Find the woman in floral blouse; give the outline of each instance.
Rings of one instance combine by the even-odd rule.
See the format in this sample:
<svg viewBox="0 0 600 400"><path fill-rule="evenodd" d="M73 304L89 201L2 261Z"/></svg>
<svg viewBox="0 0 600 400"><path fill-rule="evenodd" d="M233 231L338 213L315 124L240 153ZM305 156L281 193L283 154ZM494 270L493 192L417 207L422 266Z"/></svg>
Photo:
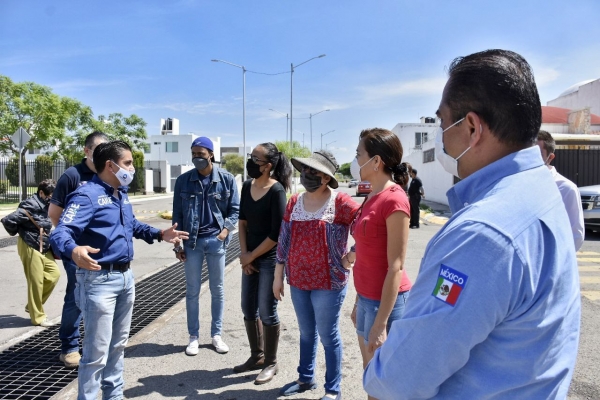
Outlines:
<svg viewBox="0 0 600 400"><path fill-rule="evenodd" d="M339 167L331 152L321 151L313 153L310 158L292 158L291 162L301 174L301 181L307 192L292 196L287 205L281 227L277 250L277 262L273 290L275 297L280 301L284 294L283 271L291 288L291 296L300 329L300 357L298 369L299 379L282 387L280 394L287 396L317 388L315 373L317 342L319 336L324 348L326 365L325 386L325 396L321 399L341 399L341 383L342 343L339 328L340 311L346 294L346 286L349 275L348 264L345 260L349 227L359 207L347 194L335 191L339 184L334 175Z"/></svg>

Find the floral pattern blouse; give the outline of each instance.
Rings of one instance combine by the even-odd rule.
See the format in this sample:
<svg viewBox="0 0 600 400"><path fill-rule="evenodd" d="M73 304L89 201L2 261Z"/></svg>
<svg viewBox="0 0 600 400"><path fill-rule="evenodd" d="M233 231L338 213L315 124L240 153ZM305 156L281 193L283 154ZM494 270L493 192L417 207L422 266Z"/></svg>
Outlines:
<svg viewBox="0 0 600 400"><path fill-rule="evenodd" d="M313 213L306 211L303 205L303 193L292 196L288 202L281 226L277 249L277 262L285 265L285 273L288 284L302 290L341 290L346 284L350 273L342 265L342 257L346 254L347 243L350 225L355 217L359 206L347 193L333 191L329 200L320 210Z"/></svg>

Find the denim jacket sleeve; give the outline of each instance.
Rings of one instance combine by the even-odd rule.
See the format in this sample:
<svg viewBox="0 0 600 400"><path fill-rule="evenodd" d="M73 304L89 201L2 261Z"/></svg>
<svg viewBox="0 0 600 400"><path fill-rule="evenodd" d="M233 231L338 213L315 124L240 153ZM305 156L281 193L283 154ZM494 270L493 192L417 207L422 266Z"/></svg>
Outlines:
<svg viewBox="0 0 600 400"><path fill-rule="evenodd" d="M223 215L224 221L224 227L231 231L235 230L238 222L239 214L240 202L237 185L235 179L232 175L228 174L223 176L227 181L227 185L229 190L231 194L228 201L227 214Z"/></svg>
<svg viewBox="0 0 600 400"><path fill-rule="evenodd" d="M182 206L180 198L181 190L183 179L185 179L185 175L180 175L176 180L173 197L173 206L172 223L177 225L176 229L180 230L184 230L183 221L183 215Z"/></svg>

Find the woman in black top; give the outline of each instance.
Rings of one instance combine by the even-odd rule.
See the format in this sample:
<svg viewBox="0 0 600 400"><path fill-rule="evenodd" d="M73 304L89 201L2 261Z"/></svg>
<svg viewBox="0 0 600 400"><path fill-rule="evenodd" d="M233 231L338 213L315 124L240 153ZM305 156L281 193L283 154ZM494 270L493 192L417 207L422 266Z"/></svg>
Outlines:
<svg viewBox="0 0 600 400"><path fill-rule="evenodd" d="M247 172L252 179L245 181L242 188L239 218L239 239L241 252L240 261L243 270L242 281L242 308L246 330L250 346L251 356L245 363L234 367L234 372L243 372L253 369L263 369L255 380L255 384L262 384L270 381L277 372L277 351L280 329L276 300L272 289L276 260L276 248L281 223L286 205L286 191L290 186L291 167L287 158L271 143L264 143L255 147L246 164Z"/></svg>

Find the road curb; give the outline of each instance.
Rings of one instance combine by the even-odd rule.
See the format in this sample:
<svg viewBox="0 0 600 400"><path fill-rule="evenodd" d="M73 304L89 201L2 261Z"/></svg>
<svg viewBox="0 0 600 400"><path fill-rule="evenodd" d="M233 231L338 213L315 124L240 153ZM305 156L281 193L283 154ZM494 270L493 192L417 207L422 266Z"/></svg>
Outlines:
<svg viewBox="0 0 600 400"><path fill-rule="evenodd" d="M426 222L435 224L439 225L443 225L448 221L447 217L440 216L433 213L422 210L420 212L420 218Z"/></svg>

